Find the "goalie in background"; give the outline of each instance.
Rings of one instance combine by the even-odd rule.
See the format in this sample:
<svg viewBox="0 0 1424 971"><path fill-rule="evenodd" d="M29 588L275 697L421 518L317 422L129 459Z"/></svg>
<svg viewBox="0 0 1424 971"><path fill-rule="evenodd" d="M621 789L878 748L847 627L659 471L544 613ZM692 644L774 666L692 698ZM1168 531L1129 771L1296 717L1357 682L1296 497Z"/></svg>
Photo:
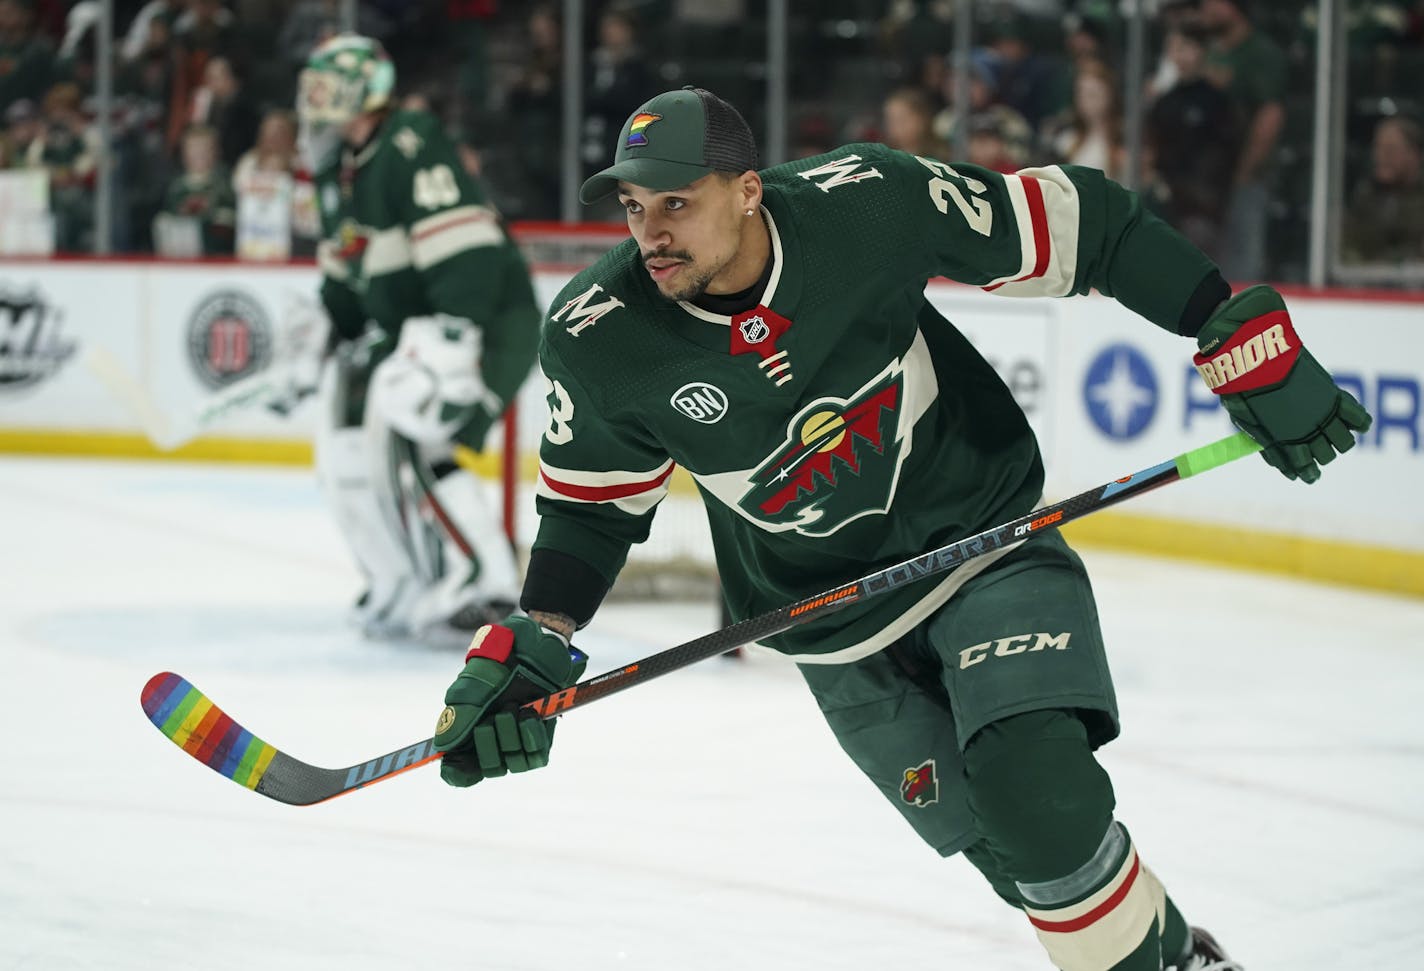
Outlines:
<svg viewBox="0 0 1424 971"><path fill-rule="evenodd" d="M300 78L297 106L301 146L313 175L321 223L321 302L331 324L328 339L309 342L272 408L283 413L308 392L320 393L315 446L319 482L369 586L356 604L357 621L369 636L467 641L471 631L508 613L518 593L515 554L477 478L453 461L456 444L478 451L533 364L541 317L526 265L479 185L462 168L455 146L429 112L400 110L394 106L395 68L378 41L348 33L331 38L314 49Z"/></svg>

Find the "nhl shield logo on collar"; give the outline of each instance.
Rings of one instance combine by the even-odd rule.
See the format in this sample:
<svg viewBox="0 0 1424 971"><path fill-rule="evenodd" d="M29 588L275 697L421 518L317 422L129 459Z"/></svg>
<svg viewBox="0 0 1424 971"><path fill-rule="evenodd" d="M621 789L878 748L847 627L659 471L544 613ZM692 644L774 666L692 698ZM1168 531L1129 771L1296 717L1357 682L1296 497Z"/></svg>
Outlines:
<svg viewBox="0 0 1424 971"><path fill-rule="evenodd" d="M758 314L744 319L738 325L746 344L758 344L765 340L771 333L771 329L766 323L763 317Z"/></svg>
<svg viewBox="0 0 1424 971"><path fill-rule="evenodd" d="M761 305L733 316L731 320L730 353L734 355L753 353L762 358L759 366L765 375L779 388L792 380L791 366L786 349L777 349L777 343L792 325L792 321Z"/></svg>

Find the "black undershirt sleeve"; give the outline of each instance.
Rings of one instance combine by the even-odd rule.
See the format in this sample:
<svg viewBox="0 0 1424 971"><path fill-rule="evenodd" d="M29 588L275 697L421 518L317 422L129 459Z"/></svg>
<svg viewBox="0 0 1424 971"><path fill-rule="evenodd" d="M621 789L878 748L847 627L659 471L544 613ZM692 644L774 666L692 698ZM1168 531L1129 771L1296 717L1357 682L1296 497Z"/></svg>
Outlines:
<svg viewBox="0 0 1424 971"><path fill-rule="evenodd" d="M1195 337L1218 306L1232 296L1231 287L1218 270L1214 270L1200 282L1185 306L1177 325L1177 332L1184 337Z"/></svg>
<svg viewBox="0 0 1424 971"><path fill-rule="evenodd" d="M531 554L520 599L520 607L528 613L535 610L566 615L574 620L578 628L584 627L592 618L609 589L609 584L596 569L576 557L554 549L535 549Z"/></svg>

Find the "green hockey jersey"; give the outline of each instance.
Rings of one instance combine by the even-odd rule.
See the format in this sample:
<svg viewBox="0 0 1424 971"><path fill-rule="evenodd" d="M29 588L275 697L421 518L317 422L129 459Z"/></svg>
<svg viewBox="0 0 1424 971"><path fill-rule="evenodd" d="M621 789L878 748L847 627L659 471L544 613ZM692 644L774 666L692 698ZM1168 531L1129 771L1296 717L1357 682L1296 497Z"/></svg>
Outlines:
<svg viewBox="0 0 1424 971"><path fill-rule="evenodd" d="M612 582L633 543L644 540L675 464L691 472L705 503L725 596L737 620L771 610L1024 514L1040 499L1044 468L1026 418L993 369L923 295L927 280L938 275L1010 296L1067 296L1096 288L1174 333L1209 281L1225 286L1208 259L1096 170L1057 165L1008 175L862 144L764 171L763 217L771 234L773 267L759 306L729 318L660 296L630 238L571 281L549 308L540 348L551 417L543 438L537 499L541 520L535 547L578 557ZM925 581L824 616L771 639L772 647L822 663L852 660L882 648L930 614L982 563L976 559L941 579Z"/></svg>
<svg viewBox="0 0 1424 971"><path fill-rule="evenodd" d="M406 318L441 313L468 319L481 329L481 371L486 387L503 402L510 401L532 366L538 341L540 313L523 259L479 185L462 168L454 146L429 112L404 111L391 114L361 152L346 149L340 162L314 175L323 238L318 247L318 263L323 275L322 300L339 335L349 338L361 335L369 319L394 337Z"/></svg>

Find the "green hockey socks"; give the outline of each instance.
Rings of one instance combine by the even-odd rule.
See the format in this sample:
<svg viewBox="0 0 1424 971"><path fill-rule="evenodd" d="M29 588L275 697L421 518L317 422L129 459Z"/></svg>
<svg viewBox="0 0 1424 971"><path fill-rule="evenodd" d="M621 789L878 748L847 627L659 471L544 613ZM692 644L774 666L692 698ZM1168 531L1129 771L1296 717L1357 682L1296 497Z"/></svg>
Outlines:
<svg viewBox="0 0 1424 971"><path fill-rule="evenodd" d="M965 853L1001 896L1023 908L1055 966L1064 971L1157 971L1187 952L1187 926L1152 872L1141 862L1125 828L1113 820L1114 795L1106 773L1093 757L1082 722L1067 711L1038 711L998 720L977 734L964 753L970 799L983 839Z"/></svg>

